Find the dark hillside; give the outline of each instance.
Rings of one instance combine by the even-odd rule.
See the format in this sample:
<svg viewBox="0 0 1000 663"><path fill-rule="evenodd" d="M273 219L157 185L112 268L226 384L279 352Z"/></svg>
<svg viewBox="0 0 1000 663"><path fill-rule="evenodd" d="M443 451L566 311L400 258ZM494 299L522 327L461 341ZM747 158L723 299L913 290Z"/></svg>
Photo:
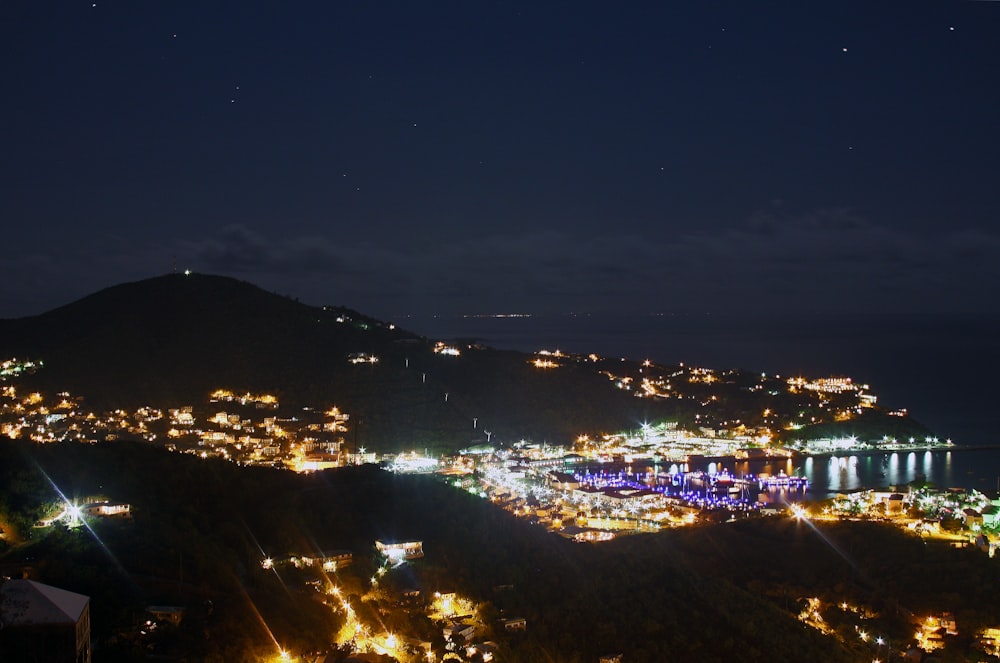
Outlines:
<svg viewBox="0 0 1000 663"><path fill-rule="evenodd" d="M253 660L247 653L267 648L267 635L251 613L254 604L279 642L293 644L298 651L324 648L338 627L340 617L319 605L289 571L282 571L283 587L260 569L261 559L338 548L354 550L355 562L347 575L364 579L372 573L373 539L414 537L423 540L426 557L393 573L390 582L415 585L429 593L446 588L485 602L500 602L530 619L527 635L506 640L506 661L590 661L592 651L625 650L630 661L655 661L676 648L695 653L704 661L763 660L763 652L788 659L797 651L815 651L814 661L850 661L840 646L798 626L792 616L730 582L693 569L706 543L693 542L686 553L663 554L676 545L676 536L635 539L645 554L571 543L433 478L392 475L369 466L306 476L178 455L131 443L34 445L12 442L0 448L0 476L8 487L0 506L8 521L25 522L37 516L32 506L55 499L54 484L70 499L99 493L132 504L132 520L93 523L98 540L84 528L35 530L26 544L0 551L0 564L32 563L40 580L91 595L96 652L130 652L121 634L128 633L149 603L191 605L189 621L177 636L190 660ZM214 613L207 617L194 608L211 599ZM512 584L515 590L503 599L493 588Z"/></svg>
<svg viewBox="0 0 1000 663"><path fill-rule="evenodd" d="M416 336L392 329L347 309L327 309L311 307L233 279L200 275L170 275L112 287L39 316L0 322L0 347L9 355L41 357L47 366L36 378L41 385L66 389L87 397L96 406L127 406L154 403L173 405L187 403L195 395L208 393L222 384L238 389L262 390L279 388L288 400L301 400L331 383L331 375L344 372L348 353L387 351L396 340L416 340Z"/></svg>
<svg viewBox="0 0 1000 663"><path fill-rule="evenodd" d="M216 276L175 274L112 287L37 317L0 321L0 354L44 360L44 369L25 379L28 387L53 392L65 390L85 398L88 407L98 410L152 405L163 408L200 404L218 387L276 394L285 408L337 405L353 415L349 442L384 449L423 447L446 449L486 440L486 430L500 439L543 439L566 441L583 430L615 430L634 425L648 414L648 407L611 388L606 378L578 365L547 373L530 368L527 355L465 346L461 358L434 354L431 341L344 308L312 307L234 279ZM347 358L358 353L376 355L379 363L350 364Z"/></svg>
<svg viewBox="0 0 1000 663"><path fill-rule="evenodd" d="M803 597L856 601L870 606L900 628L899 641L910 637L909 615L948 609L970 630L991 624L1000 607L995 591L999 563L976 550L957 550L942 542L927 542L875 523L810 524L781 518L701 527L625 538L601 545L576 544L532 526L489 503L431 477L393 475L369 466L303 475L166 453L150 446L129 443L35 445L13 441L0 446L0 517L27 536L24 545L0 547L0 565L32 564L40 580L92 595L94 636L103 645L133 625L143 606L155 601L194 606L209 598L216 607L210 618L194 610L178 641L198 660L251 660L246 652L267 647L267 638L250 608L254 604L279 640L301 651L326 647L341 618L317 603L289 570L280 573L284 586L260 569L260 559L337 548L354 550L355 563L339 581L366 580L371 571L375 538L419 538L427 556L390 574L388 584L432 592L448 589L529 619L529 631L517 637L496 636L505 644L505 661L593 661L593 652L622 651L630 662L658 661L680 651L704 661L814 660L819 661L871 660L871 651L854 636L841 644L796 621ZM56 499L54 484L70 499L99 494L132 504L133 520L93 523L104 547L83 528L30 530L42 504ZM514 588L498 595L500 585Z"/></svg>

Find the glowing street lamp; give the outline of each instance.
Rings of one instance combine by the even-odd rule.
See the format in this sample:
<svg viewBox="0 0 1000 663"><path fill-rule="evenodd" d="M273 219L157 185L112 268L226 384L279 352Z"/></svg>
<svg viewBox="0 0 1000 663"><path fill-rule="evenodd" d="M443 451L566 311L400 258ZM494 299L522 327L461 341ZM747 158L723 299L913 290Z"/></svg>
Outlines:
<svg viewBox="0 0 1000 663"><path fill-rule="evenodd" d="M67 507L70 517L70 526L75 526L79 524L82 516L82 512L80 507L75 504L68 504Z"/></svg>

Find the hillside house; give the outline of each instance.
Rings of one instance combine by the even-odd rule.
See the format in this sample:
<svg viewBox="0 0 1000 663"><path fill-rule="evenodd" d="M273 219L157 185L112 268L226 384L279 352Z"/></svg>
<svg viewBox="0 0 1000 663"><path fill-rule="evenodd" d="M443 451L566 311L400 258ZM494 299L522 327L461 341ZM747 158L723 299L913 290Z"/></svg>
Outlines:
<svg viewBox="0 0 1000 663"><path fill-rule="evenodd" d="M404 561L420 558L424 556L422 548L422 541L411 540L394 542L388 541L376 540L375 545L378 552L388 559L392 564L398 564Z"/></svg>
<svg viewBox="0 0 1000 663"><path fill-rule="evenodd" d="M500 623L506 631L522 631L526 630L526 618L522 617L510 617L512 618L501 619Z"/></svg>
<svg viewBox="0 0 1000 663"><path fill-rule="evenodd" d="M473 624L458 620L454 620L447 624L442 631L443 636L446 642L451 642L456 641L467 642L475 637L475 627Z"/></svg>
<svg viewBox="0 0 1000 663"><path fill-rule="evenodd" d="M131 517L131 508L129 503L100 502L85 504L80 510L83 515L97 517L116 517L127 518Z"/></svg>
<svg viewBox="0 0 1000 663"><path fill-rule="evenodd" d="M964 508L961 513L961 516L965 523L966 527L976 530L980 529L982 526L984 521L981 513L975 509L971 508Z"/></svg>
<svg viewBox="0 0 1000 663"><path fill-rule="evenodd" d="M171 623L176 626L182 621L185 611L185 607L179 606L150 605L146 609L146 614L150 616L154 621Z"/></svg>

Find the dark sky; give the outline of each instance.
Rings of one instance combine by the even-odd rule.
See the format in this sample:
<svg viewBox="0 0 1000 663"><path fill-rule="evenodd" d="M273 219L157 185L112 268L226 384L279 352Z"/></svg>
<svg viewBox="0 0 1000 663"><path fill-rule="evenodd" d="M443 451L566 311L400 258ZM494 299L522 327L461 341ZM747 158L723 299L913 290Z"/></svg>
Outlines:
<svg viewBox="0 0 1000 663"><path fill-rule="evenodd" d="M0 5L0 183L3 250L0 254L0 318L36 314L106 286L186 268L235 276L313 304L343 304L383 318L412 313L619 311L738 312L1000 312L1000 2L540 2L307 2L108 0L69 3L17 0Z"/></svg>

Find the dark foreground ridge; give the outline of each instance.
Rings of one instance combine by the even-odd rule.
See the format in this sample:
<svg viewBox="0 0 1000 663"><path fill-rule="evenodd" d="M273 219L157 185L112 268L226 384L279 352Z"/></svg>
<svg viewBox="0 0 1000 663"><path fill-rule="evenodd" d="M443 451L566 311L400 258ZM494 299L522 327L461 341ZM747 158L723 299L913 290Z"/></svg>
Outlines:
<svg viewBox="0 0 1000 663"><path fill-rule="evenodd" d="M568 661L593 663L599 652L623 652L631 663L667 660L680 653L704 661L812 660L832 662L870 660L871 648L845 623L840 639L824 636L796 620L806 596L847 601L879 613L887 637L910 638L910 617L947 609L961 619L965 640L999 614L996 561L976 551L958 550L873 523L806 524L789 518L707 526L619 540L603 546L577 545L531 526L486 502L427 476L395 475L367 466L303 475L174 454L133 443L37 445L13 440L0 446L1 513L10 539L0 542L0 561L6 571L27 569L40 580L91 597L95 660L141 660L144 655L211 661L273 660L276 642L297 653L327 650L347 617L324 603L310 584L309 572L286 565L269 570L260 565L265 557L314 556L327 549L352 551L354 564L329 576L363 620L423 636L443 653L440 626L404 616L405 592L455 592L475 600L486 637L499 641L506 662ZM36 529L31 524L60 502L55 485L70 501L101 494L131 506L130 519L90 518L88 527ZM381 576L379 593L369 592L377 564L374 540L421 539L425 556ZM148 605L184 606L184 621L153 633L142 631ZM526 632L507 632L499 620L512 615L526 618Z"/></svg>

